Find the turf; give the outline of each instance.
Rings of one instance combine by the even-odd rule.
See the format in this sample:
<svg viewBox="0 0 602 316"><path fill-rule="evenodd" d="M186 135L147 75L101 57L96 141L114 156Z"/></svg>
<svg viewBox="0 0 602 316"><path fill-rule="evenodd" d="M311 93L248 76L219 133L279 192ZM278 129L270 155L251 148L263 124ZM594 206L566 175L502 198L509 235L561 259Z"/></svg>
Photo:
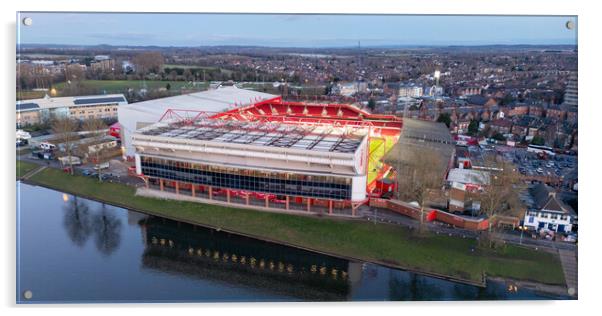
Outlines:
<svg viewBox="0 0 602 316"><path fill-rule="evenodd" d="M155 89L164 88L169 82L170 90L191 89L205 89L207 85L203 83L194 87L185 81L170 81L148 80L85 80L81 83L83 89L90 89L102 91L106 91L108 93L122 93L128 89L133 89L138 90L143 88L150 89ZM59 83L54 87L60 92L65 88L65 82Z"/></svg>
<svg viewBox="0 0 602 316"><path fill-rule="evenodd" d="M24 175L28 173L30 171L36 168L39 165L32 163L19 160L16 160L16 177L19 178Z"/></svg>

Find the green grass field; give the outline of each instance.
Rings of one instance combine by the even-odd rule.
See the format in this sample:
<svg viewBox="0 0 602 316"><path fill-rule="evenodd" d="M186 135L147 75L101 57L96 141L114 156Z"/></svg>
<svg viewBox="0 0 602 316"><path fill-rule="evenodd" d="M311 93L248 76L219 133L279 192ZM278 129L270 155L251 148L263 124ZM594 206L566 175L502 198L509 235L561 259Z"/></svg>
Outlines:
<svg viewBox="0 0 602 316"><path fill-rule="evenodd" d="M16 93L16 99L19 100L25 100L32 99L43 98L46 93L43 91L22 90L17 90Z"/></svg>
<svg viewBox="0 0 602 316"><path fill-rule="evenodd" d="M70 193L101 199L107 202L178 220L207 225L254 236L283 242L324 252L368 261L392 264L414 270L444 275L456 278L480 282L484 272L489 276L509 278L552 284L564 284L564 277L559 260L555 255L509 245L501 250L478 250L471 252L471 248L476 247L476 240L435 235L433 234L418 238L408 230L400 226L370 223L363 221L289 215L232 208L188 202L163 200L134 196L134 187L113 183L100 183L94 179L78 176L71 176L55 169L47 169L31 177L31 181Z"/></svg>
<svg viewBox="0 0 602 316"><path fill-rule="evenodd" d="M170 90L179 90L183 88L188 89L203 89L207 87L207 85L203 83L201 85L193 86L184 81L169 81L139 80L84 80L82 83L82 87L87 89L106 90L107 93L119 92L120 93L128 89L133 89L138 90L146 87L146 89L154 89L165 88L168 83L171 85ZM57 84L55 87L59 92L65 88L66 83L62 82Z"/></svg>
<svg viewBox="0 0 602 316"><path fill-rule="evenodd" d="M36 164L24 161L16 160L16 177L18 178L32 170L38 166Z"/></svg>

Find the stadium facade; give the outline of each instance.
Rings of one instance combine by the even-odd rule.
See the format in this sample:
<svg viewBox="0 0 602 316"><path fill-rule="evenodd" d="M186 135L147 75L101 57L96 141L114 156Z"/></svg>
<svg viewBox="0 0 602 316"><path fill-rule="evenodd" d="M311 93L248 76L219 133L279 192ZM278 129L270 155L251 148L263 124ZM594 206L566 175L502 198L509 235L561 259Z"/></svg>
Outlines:
<svg viewBox="0 0 602 316"><path fill-rule="evenodd" d="M129 139L133 151L137 174L145 181L146 189L161 193L166 197L201 199L279 209L286 211L322 212L330 214L356 215L356 208L365 203L377 178L382 178L388 166L371 162L372 141L385 139L396 143L402 125L401 118L384 115L374 115L347 104L325 104L283 101L280 97L266 97L219 112L198 110L167 109L158 122L136 129Z"/></svg>

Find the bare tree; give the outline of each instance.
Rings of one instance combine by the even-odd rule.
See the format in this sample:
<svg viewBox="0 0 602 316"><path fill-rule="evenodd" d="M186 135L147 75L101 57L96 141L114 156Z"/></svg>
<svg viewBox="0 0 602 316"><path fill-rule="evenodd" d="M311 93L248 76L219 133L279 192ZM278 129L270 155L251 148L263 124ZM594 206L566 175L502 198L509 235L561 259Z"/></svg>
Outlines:
<svg viewBox="0 0 602 316"><path fill-rule="evenodd" d="M142 75L145 75L151 72L158 73L162 70L164 62L164 56L159 52L143 52L133 57L132 61L136 68L136 72Z"/></svg>
<svg viewBox="0 0 602 316"><path fill-rule="evenodd" d="M68 162L70 167L70 174L74 175L73 169L73 165L72 156L74 149L75 145L75 141L78 139L78 135L76 133L79 125L77 121L71 118L67 117L55 117L52 122L52 126L51 127L56 139L59 143L63 144L65 153L68 158Z"/></svg>
<svg viewBox="0 0 602 316"><path fill-rule="evenodd" d="M429 199L430 194L442 188L445 174L445 164L439 153L434 149L426 147L408 145L403 147L402 152L390 161L397 168L398 188L397 194L399 199L412 202L413 201L418 202L420 207L420 231L424 230L425 207Z"/></svg>
<svg viewBox="0 0 602 316"><path fill-rule="evenodd" d="M81 94L83 86L82 82L85 80L85 72L81 65L77 64L74 64L65 66L65 79L66 83L65 88L63 92L69 95L77 95Z"/></svg>
<svg viewBox="0 0 602 316"><path fill-rule="evenodd" d="M91 118L86 120L82 123L82 130L90 133L89 135L93 137L97 137L101 135L102 135L104 129L108 128L107 127L105 123L102 119L95 118Z"/></svg>
<svg viewBox="0 0 602 316"><path fill-rule="evenodd" d="M489 247L493 246L494 232L494 223L499 216L515 216L519 214L524 207L522 201L520 200L519 193L524 187L519 175L513 164L496 155L485 158L485 164L489 170L490 174L490 183L484 187L483 191L479 197L481 201L481 214L487 215L489 224L488 231Z"/></svg>
<svg viewBox="0 0 602 316"><path fill-rule="evenodd" d="M98 167L98 177L99 181L102 181L102 171L101 164L107 162L110 158L110 156L105 147L103 147L101 137L104 129L107 127L104 121L100 119L95 118L91 118L83 122L82 129L86 131L90 132L90 136L97 139L95 140L96 144L88 148L89 154L93 155L93 161Z"/></svg>

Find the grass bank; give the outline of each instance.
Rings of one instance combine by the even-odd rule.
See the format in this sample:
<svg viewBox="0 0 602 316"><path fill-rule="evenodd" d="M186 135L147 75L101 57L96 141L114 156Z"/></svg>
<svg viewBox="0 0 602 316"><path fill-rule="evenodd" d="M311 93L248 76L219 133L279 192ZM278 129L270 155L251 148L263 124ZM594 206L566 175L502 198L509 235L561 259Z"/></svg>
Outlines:
<svg viewBox="0 0 602 316"><path fill-rule="evenodd" d="M18 160L16 160L16 177L19 178L26 174L30 171L34 169L40 165L24 161Z"/></svg>
<svg viewBox="0 0 602 316"><path fill-rule="evenodd" d="M565 282L559 259L555 255L510 245L501 250L478 250L472 253L470 249L476 246L476 240L434 235L417 238L408 230L400 226L370 223L365 221L299 216L263 212L187 202L162 200L135 196L133 187L115 183L99 183L94 179L78 176L71 176L55 169L46 169L30 178L30 181L70 193L78 194L138 210L183 221L218 227L227 230L277 241L336 255L384 264L476 282L481 282L484 273L490 276L561 285Z"/></svg>
<svg viewBox="0 0 602 316"><path fill-rule="evenodd" d="M131 89L138 90L143 88L150 89L157 89L166 87L168 83L171 90L190 89L198 88L197 89L203 88L207 85L193 87L185 81L172 81L150 80L83 80L81 83L82 87L88 89L92 89L105 91L108 93L123 93L124 90ZM63 82L55 85L55 87L59 92L65 89L65 83Z"/></svg>

